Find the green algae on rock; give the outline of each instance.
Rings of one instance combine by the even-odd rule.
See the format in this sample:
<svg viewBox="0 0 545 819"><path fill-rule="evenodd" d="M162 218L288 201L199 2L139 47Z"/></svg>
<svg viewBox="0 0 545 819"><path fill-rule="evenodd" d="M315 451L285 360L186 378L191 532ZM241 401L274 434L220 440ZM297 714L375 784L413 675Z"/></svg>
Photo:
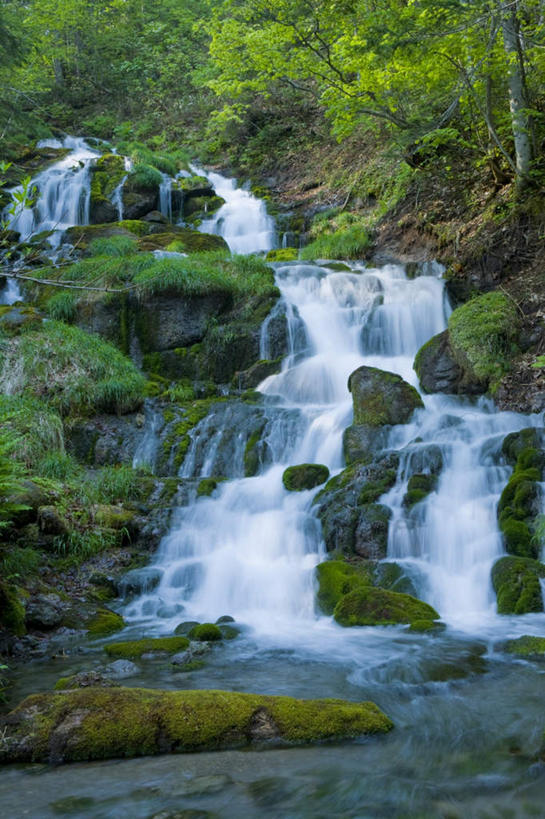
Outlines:
<svg viewBox="0 0 545 819"><path fill-rule="evenodd" d="M521 637L507 641L505 645L505 651L509 653L521 656L537 657L541 657L545 658L545 637L526 635L521 636Z"/></svg>
<svg viewBox="0 0 545 819"><path fill-rule="evenodd" d="M409 595L370 586L360 586L342 597L335 607L334 618L341 626L363 626L390 625L404 623L410 623L421 620L439 620L439 615L430 605Z"/></svg>
<svg viewBox="0 0 545 819"><path fill-rule="evenodd" d="M545 578L545 564L529 558L507 556L497 560L492 569L492 584L497 596L497 609L499 614L522 614L534 612L543 612L544 604L540 579Z"/></svg>
<svg viewBox="0 0 545 819"><path fill-rule="evenodd" d="M354 565L340 560L331 560L319 564L316 568L318 583L317 601L322 611L329 615L333 614L335 607L345 595L354 590L370 584L370 568L363 564Z"/></svg>
<svg viewBox="0 0 545 819"><path fill-rule="evenodd" d="M125 621L121 615L106 608L103 608L98 610L94 616L87 624L87 629L90 636L97 637L104 637L119 631L125 627Z"/></svg>
<svg viewBox="0 0 545 819"><path fill-rule="evenodd" d="M144 654L151 653L166 653L170 654L184 650L189 646L189 641L186 637L180 636L172 636L174 637L150 638L146 638L138 640L112 643L105 646L105 652L111 657L115 657L125 659L132 659L140 657Z"/></svg>
<svg viewBox="0 0 545 819"><path fill-rule="evenodd" d="M329 470L327 466L320 464L299 464L287 468L284 472L282 478L283 484L286 490L291 491L302 491L311 489L325 482L329 476Z"/></svg>
<svg viewBox="0 0 545 819"><path fill-rule="evenodd" d="M163 753L177 753L245 747L255 743L304 744L331 739L346 739L368 734L385 733L393 727L392 722L371 702L356 703L337 699L308 700L234 692L201 690L169 691L129 688L86 688L30 696L6 717L3 727L3 740L0 750L0 762L47 762L55 764L66 762L129 757Z"/></svg>
<svg viewBox="0 0 545 819"><path fill-rule="evenodd" d="M222 631L218 625L209 623L203 623L193 627L188 633L188 637L192 640L201 642L212 641L219 641L223 639Z"/></svg>

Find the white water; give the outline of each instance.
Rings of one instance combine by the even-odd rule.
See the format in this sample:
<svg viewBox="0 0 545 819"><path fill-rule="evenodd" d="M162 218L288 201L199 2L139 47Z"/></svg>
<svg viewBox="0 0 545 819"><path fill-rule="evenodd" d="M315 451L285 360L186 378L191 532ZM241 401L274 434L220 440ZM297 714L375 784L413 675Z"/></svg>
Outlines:
<svg viewBox="0 0 545 819"><path fill-rule="evenodd" d="M18 282L13 278L6 278L5 283L1 289L0 287L0 305L11 305L22 299L22 296Z"/></svg>
<svg viewBox="0 0 545 819"><path fill-rule="evenodd" d="M170 222L172 222L172 185L173 181L172 178L165 174L161 174L163 178L159 188L159 209L161 214Z"/></svg>
<svg viewBox="0 0 545 819"><path fill-rule="evenodd" d="M48 147L67 148L71 151L61 160L55 163L32 179L32 187L37 188L39 196L33 208L24 208L8 219L10 228L20 233L21 240L25 241L36 233L44 231L56 231L57 241L61 232L74 225L89 224L90 184L90 168L92 161L101 154L89 146L83 138L66 137L63 141L49 140L39 143L39 147Z"/></svg>
<svg viewBox="0 0 545 819"><path fill-rule="evenodd" d="M218 196L224 199L225 203L212 218L203 221L199 227L200 232L222 235L233 253L246 254L269 250L276 245L276 235L274 219L267 212L265 203L244 189L236 187L236 180L226 178L216 173L203 171L199 169L198 173L206 176Z"/></svg>

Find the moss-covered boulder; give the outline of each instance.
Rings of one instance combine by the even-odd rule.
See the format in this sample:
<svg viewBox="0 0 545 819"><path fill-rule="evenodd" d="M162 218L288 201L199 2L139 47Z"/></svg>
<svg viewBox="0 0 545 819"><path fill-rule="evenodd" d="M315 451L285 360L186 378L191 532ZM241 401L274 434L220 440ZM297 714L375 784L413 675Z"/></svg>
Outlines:
<svg viewBox="0 0 545 819"><path fill-rule="evenodd" d="M96 224L116 221L118 217L117 207L110 201L114 191L122 181L126 173L125 169L124 158L119 155L108 153L98 158L91 168L91 180L90 211L89 220L91 224Z"/></svg>
<svg viewBox="0 0 545 819"><path fill-rule="evenodd" d="M172 636L174 637L151 638L145 638L138 640L111 643L105 646L105 650L109 657L127 659L133 659L138 658L145 654L163 653L172 654L186 649L189 645L189 640L183 636Z"/></svg>
<svg viewBox="0 0 545 819"><path fill-rule="evenodd" d="M403 505L407 508L411 508L418 503L423 500L432 492L436 489L438 480L436 474L416 473L409 478L407 487L407 491L403 499Z"/></svg>
<svg viewBox="0 0 545 819"><path fill-rule="evenodd" d="M446 624L433 620L426 619L424 620L416 620L411 623L408 628L408 632L421 633L435 633L435 634L443 632L446 628Z"/></svg>
<svg viewBox="0 0 545 819"><path fill-rule="evenodd" d="M492 571L492 584L497 596L497 609L499 614L521 614L544 611L544 604L540 580L545 577L545 565L536 560L520 557L503 557L494 564Z"/></svg>
<svg viewBox="0 0 545 819"><path fill-rule="evenodd" d="M188 637L192 640L200 642L213 642L222 640L223 636L220 628L218 625L210 623L203 623L193 627L188 633Z"/></svg>
<svg viewBox="0 0 545 819"><path fill-rule="evenodd" d="M154 233L143 237L138 240L139 249L143 251L168 250L184 253L198 253L220 251L228 251L228 246L222 236L204 233L188 228L169 228L168 232Z"/></svg>
<svg viewBox="0 0 545 819"><path fill-rule="evenodd" d="M389 427L377 428L373 426L365 425L357 425L353 424L345 429L343 435L343 454L347 465L360 464L368 464L372 462L380 451L386 446L388 435Z"/></svg>
<svg viewBox="0 0 545 819"><path fill-rule="evenodd" d="M128 176L122 191L123 214L125 219L138 219L150 212L157 209L159 198L159 188L163 178L160 172L152 166L142 163L136 165Z"/></svg>
<svg viewBox="0 0 545 819"><path fill-rule="evenodd" d="M397 453L388 453L370 464L356 463L331 479L315 498L314 504L318 506L317 516L322 524L322 531L326 547L329 552L341 552L347 555L355 555L369 559L380 559L386 556L389 523L391 512L389 508L376 502L396 481L398 458Z"/></svg>
<svg viewBox="0 0 545 819"><path fill-rule="evenodd" d="M93 241L101 239L108 239L118 235L130 239L135 239L136 236L142 235L139 231L149 232L149 228L145 222L134 220L128 220L126 221L100 224L77 226L70 227L66 230L64 235L66 242L74 245L79 250L85 251Z"/></svg>
<svg viewBox="0 0 545 819"><path fill-rule="evenodd" d="M545 450L545 432L542 428L536 427L529 427L516 432L508 434L503 440L502 447L502 453L509 464L515 467L519 457L528 450ZM540 465L542 469L545 462L545 452L542 452L541 459L544 462Z"/></svg>
<svg viewBox="0 0 545 819"><path fill-rule="evenodd" d="M415 409L424 407L422 399L416 389L402 379L399 375L372 367L361 366L349 376L348 387L352 395L354 411L354 424L375 428L383 426L408 423Z"/></svg>
<svg viewBox="0 0 545 819"><path fill-rule="evenodd" d="M477 381L475 385L467 384L462 384L463 378L463 371L456 361L450 346L449 334L447 330L433 337L421 347L416 356L413 365L419 379L422 389L427 393L434 393L438 392L454 394L461 392L482 392L482 385Z"/></svg>
<svg viewBox="0 0 545 819"><path fill-rule="evenodd" d="M329 470L327 466L320 464L301 464L289 467L284 472L282 478L284 487L289 491L302 491L311 489L326 482L329 477Z"/></svg>
<svg viewBox="0 0 545 819"><path fill-rule="evenodd" d="M125 621L121 615L107 608L103 608L98 610L94 616L86 624L89 635L96 638L108 636L121 630L125 627Z"/></svg>
<svg viewBox="0 0 545 819"><path fill-rule="evenodd" d="M545 658L545 637L524 635L519 638L507 641L504 647L506 652L517 655L530 657Z"/></svg>
<svg viewBox="0 0 545 819"><path fill-rule="evenodd" d="M317 600L319 607L324 614L332 615L336 606L345 595L354 590L369 585L371 581L370 577L371 567L363 563L353 564L338 560L331 560L319 564L316 568L316 575L318 583Z"/></svg>
<svg viewBox="0 0 545 819"><path fill-rule="evenodd" d="M329 739L342 739L390 731L392 723L372 702L354 703L336 699L306 700L232 692L198 690L168 691L127 688L86 687L62 692L34 695L25 700L4 719L4 739L0 747L0 762L45 762L54 763L130 757L163 753L178 753L243 747L258 743L302 744Z"/></svg>
<svg viewBox="0 0 545 819"><path fill-rule="evenodd" d="M511 359L519 352L518 342L520 330L520 319L516 305L505 293L495 291L476 297L454 310L449 319L448 326L450 348L456 362L462 370L464 380L472 384L480 384L483 390L495 390L501 378L509 368Z"/></svg>
<svg viewBox="0 0 545 819"><path fill-rule="evenodd" d="M539 443L538 433L531 430L524 431L508 436L504 445L504 452L512 463L516 456L515 467L511 476L501 495L498 507L498 517L500 529L503 535L506 551L512 555L537 559L541 550L541 542L536 531L541 510L541 491L540 484L545 474L545 451L530 445Z"/></svg>
<svg viewBox="0 0 545 819"><path fill-rule="evenodd" d="M334 619L341 625L346 627L355 626L367 626L390 625L425 620L439 620L439 614L429 605L409 595L370 586L361 586L343 596L334 608Z"/></svg>

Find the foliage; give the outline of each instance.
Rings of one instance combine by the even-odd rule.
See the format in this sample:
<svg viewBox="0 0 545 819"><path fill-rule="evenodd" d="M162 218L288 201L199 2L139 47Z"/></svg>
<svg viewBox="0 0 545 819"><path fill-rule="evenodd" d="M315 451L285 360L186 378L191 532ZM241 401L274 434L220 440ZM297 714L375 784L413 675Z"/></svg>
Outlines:
<svg viewBox="0 0 545 819"><path fill-rule="evenodd" d="M300 253L301 259L310 260L321 258L326 259L359 259L363 258L370 245L370 238L366 229L356 223L329 234L323 234L302 249Z"/></svg>
<svg viewBox="0 0 545 819"><path fill-rule="evenodd" d="M52 456L56 453L60 454L64 453L64 440L62 422L58 413L41 400L28 396L0 395L0 426L6 435L11 433L17 441L16 453L18 461L22 462L29 469L33 468L46 456Z"/></svg>
<svg viewBox="0 0 545 819"><path fill-rule="evenodd" d="M15 454L18 448L19 440L10 429L2 429L0 433L0 530L8 525L14 514L24 508L10 498L21 489L21 481L24 473L20 462L15 459Z"/></svg>

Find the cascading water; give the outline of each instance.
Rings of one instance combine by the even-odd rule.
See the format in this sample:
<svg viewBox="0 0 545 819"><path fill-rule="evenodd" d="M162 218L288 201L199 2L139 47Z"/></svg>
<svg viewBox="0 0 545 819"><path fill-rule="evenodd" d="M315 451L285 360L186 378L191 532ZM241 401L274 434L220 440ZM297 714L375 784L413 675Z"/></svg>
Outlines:
<svg viewBox="0 0 545 819"><path fill-rule="evenodd" d="M173 181L172 178L165 174L162 174L162 181L159 188L159 209L161 214L170 222L172 221L172 185Z"/></svg>
<svg viewBox="0 0 545 819"><path fill-rule="evenodd" d="M276 235L274 219L267 212L265 203L244 189L236 187L236 180L226 178L216 173L197 170L206 176L217 195L224 199L225 203L212 218L204 220L198 229L203 232L221 235L225 240L233 253L245 254L269 250L276 245Z"/></svg>
<svg viewBox="0 0 545 819"><path fill-rule="evenodd" d="M261 631L285 636L296 620L315 621L313 568L324 556L319 527L311 509L314 492L287 493L280 478L287 465L306 462L326 463L333 473L342 467L341 435L351 418L351 398L347 388L348 375L362 363L399 374L416 386L417 381L412 365L417 350L428 339L445 328L449 309L437 267L413 280L408 280L401 265L387 265L379 269L365 269L355 264L352 272L334 272L315 265L295 263L278 267L276 278L289 318L291 346L281 373L266 379L258 388L274 404L265 409L277 422L277 441L272 443L272 463L254 478L241 478L241 467L229 473L214 471L214 454L230 424L207 418L194 433L208 441L209 457L192 460L189 452L181 474L192 478L224 473L233 479L219 488L216 497L197 500L195 504L180 511L177 524L162 544L156 561L164 576L157 590L131 604L127 612L132 619L150 618L167 631L185 610L184 616L209 619L227 612ZM412 423L393 428L387 446L401 451L401 462L397 485L381 500L393 509L387 557L405 566L414 579L422 597L432 603L449 623L474 628L495 615L489 570L503 549L496 522L496 503L510 470L496 463L503 436L538 421L511 413L498 413L485 398L476 403L454 397L425 396L425 410L418 410ZM444 465L436 492L408 512L402 501L409 476L415 471L428 471L428 460L438 454ZM300 421L295 437L278 433L289 420L279 415L279 406L296 413ZM213 425L214 437L206 438L206 424Z"/></svg>
<svg viewBox="0 0 545 819"><path fill-rule="evenodd" d="M101 154L89 146L83 138L66 137L63 141L49 140L39 143L38 147L66 148L70 150L66 156L33 178L31 186L36 188L39 194L36 204L30 208L24 208L8 219L9 228L18 232L23 242L38 232L54 231L59 239L61 232L74 225L89 224L90 184L90 169L92 161Z"/></svg>

